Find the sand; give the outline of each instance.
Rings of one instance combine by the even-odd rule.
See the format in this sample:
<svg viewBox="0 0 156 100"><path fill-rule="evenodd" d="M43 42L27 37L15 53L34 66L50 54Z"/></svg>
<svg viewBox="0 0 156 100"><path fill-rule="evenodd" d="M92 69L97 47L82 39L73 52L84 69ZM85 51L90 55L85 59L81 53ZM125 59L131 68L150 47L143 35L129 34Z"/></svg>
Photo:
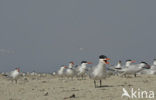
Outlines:
<svg viewBox="0 0 156 100"><path fill-rule="evenodd" d="M152 75L142 75L135 77L128 78L124 78L117 76L111 76L111 77L104 80L103 81L103 87L97 88L94 87L93 80L87 78L84 80L77 80L75 77L73 80L69 79L59 79L58 77L54 77L50 75L47 75L42 77L36 76L34 76L20 77L17 84L13 83L7 78L3 76L0 76L0 100L149 100L145 98L141 99L128 99L128 97L126 97L122 98L121 96L123 92L122 89L124 88L128 90L132 88L136 89L136 91L139 87L141 90L154 91L156 94L156 76ZM76 98L67 98L74 94Z"/></svg>

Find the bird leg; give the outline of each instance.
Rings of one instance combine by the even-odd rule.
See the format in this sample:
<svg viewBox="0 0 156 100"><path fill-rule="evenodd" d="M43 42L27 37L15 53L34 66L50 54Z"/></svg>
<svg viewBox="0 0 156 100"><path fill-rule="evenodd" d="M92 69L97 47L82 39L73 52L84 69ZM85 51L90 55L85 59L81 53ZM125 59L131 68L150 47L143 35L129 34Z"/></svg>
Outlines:
<svg viewBox="0 0 156 100"><path fill-rule="evenodd" d="M96 81L94 79L94 85L96 89Z"/></svg>
<svg viewBox="0 0 156 100"><path fill-rule="evenodd" d="M100 87L102 87L102 81L100 79Z"/></svg>
<svg viewBox="0 0 156 100"><path fill-rule="evenodd" d="M136 77L136 74L134 74L134 77Z"/></svg>
<svg viewBox="0 0 156 100"><path fill-rule="evenodd" d="M15 83L17 84L17 79L15 79Z"/></svg>
<svg viewBox="0 0 156 100"><path fill-rule="evenodd" d="M15 79L15 83L17 84L17 79Z"/></svg>

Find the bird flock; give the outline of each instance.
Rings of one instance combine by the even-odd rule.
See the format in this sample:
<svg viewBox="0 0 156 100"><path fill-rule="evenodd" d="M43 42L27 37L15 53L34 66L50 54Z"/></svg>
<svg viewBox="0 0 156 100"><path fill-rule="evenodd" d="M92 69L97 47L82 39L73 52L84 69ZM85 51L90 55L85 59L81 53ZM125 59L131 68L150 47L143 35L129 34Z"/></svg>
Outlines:
<svg viewBox="0 0 156 100"><path fill-rule="evenodd" d="M73 80L73 78L77 78L79 80L84 80L86 76L87 76L94 81L94 85L96 89L96 87L102 87L102 80L111 76L111 75L115 75L123 77L127 77L127 75L134 75L135 78L137 75L146 74L156 74L156 59L154 59L152 66L145 62L136 63L136 61L132 60L126 60L125 64L121 64L123 63L120 61L118 61L117 65L113 66L106 66L109 65L109 60L110 60L107 56L103 55L100 55L99 58L98 63L97 65L93 65L92 62L86 61L82 61L80 65L76 66L75 66L73 61L69 62L69 64L68 66L64 65L60 66L59 70L57 71L52 73L53 76L56 76L60 78L58 79L69 79ZM0 73L3 75L11 78L12 81L16 81L14 82L17 83L18 76L32 75L32 76L36 75L40 76L42 75L46 75L45 73L43 74L34 72L30 73L22 73L19 68L16 68L16 69L7 74L3 72L4 73ZM97 81L99 81L100 85L99 86L97 85ZM88 64L90 64L93 66L88 66Z"/></svg>

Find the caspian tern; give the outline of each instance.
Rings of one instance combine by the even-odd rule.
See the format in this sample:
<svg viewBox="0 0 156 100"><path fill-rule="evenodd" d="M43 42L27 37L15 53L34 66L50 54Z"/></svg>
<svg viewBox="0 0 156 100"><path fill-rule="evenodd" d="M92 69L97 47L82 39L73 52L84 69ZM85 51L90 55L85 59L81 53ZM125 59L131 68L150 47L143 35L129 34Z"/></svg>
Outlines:
<svg viewBox="0 0 156 100"><path fill-rule="evenodd" d="M137 62L133 60L126 60L126 61L125 65L122 65L122 62L119 60L118 64L115 66L109 68L115 71L120 70L131 65L133 65L131 64Z"/></svg>
<svg viewBox="0 0 156 100"><path fill-rule="evenodd" d="M135 75L136 78L136 73L137 73L145 69L149 69L150 67L146 62L142 62L139 64L131 65L127 66L121 70L119 71L123 72L122 75L131 74Z"/></svg>
<svg viewBox="0 0 156 100"><path fill-rule="evenodd" d="M122 65L122 62L119 60L118 64L115 66L107 67L108 70L115 71L115 74L119 75L117 74L123 72L122 69L131 65L133 65L131 64L137 62L133 60L126 60L126 61L125 65Z"/></svg>
<svg viewBox="0 0 156 100"><path fill-rule="evenodd" d="M69 79L70 76L73 80L73 78L75 75L75 70L73 69L74 63L72 60L70 63L69 61L69 65L66 71L66 75Z"/></svg>
<svg viewBox="0 0 156 100"><path fill-rule="evenodd" d="M18 75L19 77L20 69L18 68L14 69L16 70L11 71L9 76L12 78L12 82L14 79L17 84Z"/></svg>
<svg viewBox="0 0 156 100"><path fill-rule="evenodd" d="M63 78L65 74L65 72L64 72L67 67L68 66L62 66L61 68L60 66L60 70L59 68L57 75L58 73L58 76Z"/></svg>
<svg viewBox="0 0 156 100"><path fill-rule="evenodd" d="M147 69L140 72L139 74L156 74L156 59L154 59L153 64L152 64L150 69Z"/></svg>
<svg viewBox="0 0 156 100"><path fill-rule="evenodd" d="M87 64L93 64L91 62L83 61L82 60L80 67L79 65L76 69L77 75L79 78L81 75L82 79L83 79L83 78L86 73L87 68Z"/></svg>
<svg viewBox="0 0 156 100"><path fill-rule="evenodd" d="M127 67L133 64L133 63L137 63L136 62L135 60L126 60L125 67Z"/></svg>
<svg viewBox="0 0 156 100"><path fill-rule="evenodd" d="M99 58L99 63L94 67L92 69L89 74L89 77L94 80L94 85L96 89L96 80L100 80L100 88L102 85L102 79L106 78L106 64L109 64L108 60L110 60L111 59L107 58L108 57L104 55L100 55Z"/></svg>

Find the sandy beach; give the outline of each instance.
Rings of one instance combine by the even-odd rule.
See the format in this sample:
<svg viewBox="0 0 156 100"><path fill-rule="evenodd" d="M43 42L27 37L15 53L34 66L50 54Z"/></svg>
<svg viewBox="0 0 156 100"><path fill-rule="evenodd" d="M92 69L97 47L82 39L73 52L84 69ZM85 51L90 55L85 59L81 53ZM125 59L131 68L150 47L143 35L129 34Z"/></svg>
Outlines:
<svg viewBox="0 0 156 100"><path fill-rule="evenodd" d="M97 88L94 87L93 80L87 78L84 80L77 80L75 77L73 80L69 79L59 79L58 77L54 77L51 75L47 75L42 77L34 76L30 76L22 77L19 79L17 84L13 83L12 82L12 81L7 78L3 76L0 77L0 100L132 100L127 97L122 98L121 96L123 92L122 89L124 88L128 90L132 88L136 89L140 88L140 90L152 91L156 91L156 76L152 75L145 75L137 76L135 79L134 77L128 78L124 78L117 76L112 76L103 81L103 87ZM73 95L74 93L75 97L76 98L68 98ZM140 100L148 100L144 98Z"/></svg>

